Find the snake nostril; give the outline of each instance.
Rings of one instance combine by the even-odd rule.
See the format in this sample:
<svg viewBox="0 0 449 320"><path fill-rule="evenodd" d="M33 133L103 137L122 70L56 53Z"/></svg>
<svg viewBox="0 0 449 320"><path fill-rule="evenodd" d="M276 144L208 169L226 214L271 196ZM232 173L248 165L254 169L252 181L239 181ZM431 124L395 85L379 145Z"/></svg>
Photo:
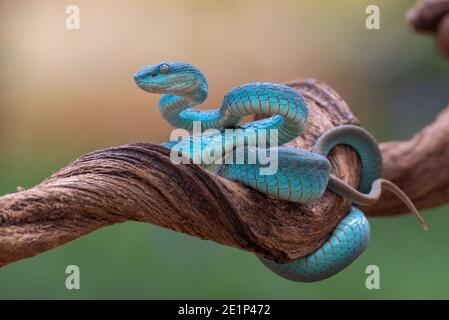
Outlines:
<svg viewBox="0 0 449 320"><path fill-rule="evenodd" d="M134 76L134 80L137 82L141 80L141 76L140 78L139 74L135 74Z"/></svg>

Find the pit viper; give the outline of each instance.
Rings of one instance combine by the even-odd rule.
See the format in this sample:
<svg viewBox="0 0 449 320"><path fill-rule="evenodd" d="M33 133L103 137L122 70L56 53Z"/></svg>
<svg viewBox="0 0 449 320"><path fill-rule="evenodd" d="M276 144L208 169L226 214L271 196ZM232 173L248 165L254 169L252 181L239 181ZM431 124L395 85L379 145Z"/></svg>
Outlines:
<svg viewBox="0 0 449 320"><path fill-rule="evenodd" d="M240 182L273 198L300 203L312 202L320 198L326 189L352 201L356 206L370 206L380 199L383 188L395 193L417 217L422 226L426 228L425 222L404 192L391 182L381 178L382 168L382 157L376 141L370 133L360 127L352 125L341 125L324 132L314 145L311 152L281 146L302 134L308 118L307 102L299 92L286 85L270 83L248 83L230 90L224 97L221 108L213 110L196 110L191 108L201 105L208 97L208 83L202 72L191 64L180 62L165 62L143 68L133 76L137 86L148 93L163 94L159 103L159 110L163 118L174 127L192 131L197 123L204 134L169 141L161 145L190 158L197 158L199 165L208 168L214 163L220 163L215 172L226 179ZM349 212L336 226L326 242L314 252L302 258L286 263L278 263L258 255L263 264L282 277L295 281L308 282L326 279L342 270L357 258L367 247L370 237L370 228L366 217L358 207L352 207ZM331 165L327 157L333 148L341 143L354 148L361 162L362 170L358 191L331 174ZM266 152L276 154L277 166L275 172L262 174L261 169L268 166L259 160L256 154L262 149ZM272 115L266 119L240 124L243 117L256 114ZM243 161L222 161L236 155L236 149L243 152ZM209 129L217 129L214 134L205 134ZM250 154L255 155L255 161L249 162ZM271 140L272 132L276 133L276 138ZM225 134L228 128L235 129Z"/></svg>

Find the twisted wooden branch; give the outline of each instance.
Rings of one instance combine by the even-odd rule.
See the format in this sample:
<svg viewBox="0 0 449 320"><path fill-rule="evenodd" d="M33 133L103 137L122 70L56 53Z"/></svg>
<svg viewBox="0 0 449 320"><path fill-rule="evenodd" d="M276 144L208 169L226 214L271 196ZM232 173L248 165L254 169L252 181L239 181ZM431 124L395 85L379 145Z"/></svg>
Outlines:
<svg viewBox="0 0 449 320"><path fill-rule="evenodd" d="M148 144L133 144L120 147L97 151L80 158L47 179L36 187L0 197L0 266L35 255L73 240L102 227L126 221L140 221L154 224L204 239L209 239L222 244L262 254L283 263L304 256L320 246L337 223L348 211L350 203L328 191L318 202L304 205L272 199L241 184L228 181L195 165L175 165L170 161L168 151L160 146ZM436 206L449 200L449 142L448 135L449 107L435 121L410 140L403 142L392 142L381 145L385 161L385 176L403 188L421 209ZM310 118L305 134L288 145L309 150L316 139L322 132L333 126L358 123L346 104L331 88L315 80L289 82L306 97L310 110ZM333 172L353 186L357 186L360 169L357 155L349 148L339 145L330 156L333 167ZM406 212L397 200L386 195L379 204L367 211L372 215L385 215Z"/></svg>

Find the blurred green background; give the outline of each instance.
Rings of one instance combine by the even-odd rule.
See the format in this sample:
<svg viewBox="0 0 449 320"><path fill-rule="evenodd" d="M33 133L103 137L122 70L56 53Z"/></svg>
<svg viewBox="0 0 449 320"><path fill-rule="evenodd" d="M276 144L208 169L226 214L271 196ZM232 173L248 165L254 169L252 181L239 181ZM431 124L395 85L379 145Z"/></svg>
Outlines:
<svg viewBox="0 0 449 320"><path fill-rule="evenodd" d="M380 140L407 138L433 119L449 100L449 63L436 55L432 38L411 33L404 20L405 11L413 5L412 1L347 0L333 1L209 1L203 0L133 1L34 1L0 0L0 194L15 192L16 186L31 187L81 154L100 148L141 141L159 143L167 139L171 128L161 118L156 107L158 98L136 88L131 76L143 65L175 60L192 62L204 71L210 83L210 97L204 107L219 107L224 93L234 86L253 81L281 82L297 78L317 78L329 84L341 94L364 125ZM371 219L373 240L366 252L345 271L326 281L310 284L289 282L270 272L251 254L145 224L125 223L100 230L71 243L36 257L17 262L0 269L0 298L273 298L277 299L348 298L386 299L449 298L449 206L424 212L431 231L423 233L412 216ZM81 12L81 30L71 32L65 28L65 7L70 4L78 5ZM70 264L79 265L81 272L81 290L70 291L65 288L65 267ZM365 7L374 3L381 8L381 30L366 30L365 25ZM381 289L369 291L365 287L365 267L371 264L379 265L381 273Z"/></svg>

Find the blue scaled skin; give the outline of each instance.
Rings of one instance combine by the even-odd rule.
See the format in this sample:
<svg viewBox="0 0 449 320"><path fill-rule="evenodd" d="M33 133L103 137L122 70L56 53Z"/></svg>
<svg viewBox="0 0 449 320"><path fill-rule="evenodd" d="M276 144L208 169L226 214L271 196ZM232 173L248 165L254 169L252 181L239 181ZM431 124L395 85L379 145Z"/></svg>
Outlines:
<svg viewBox="0 0 449 320"><path fill-rule="evenodd" d="M156 65L142 68L134 77L138 87L150 93L163 94L159 104L159 109L163 118L174 127L192 131L195 121L200 122L202 130L219 129L219 133L200 137L188 137L179 141L170 141L161 145L193 158L209 148L218 148L221 152L214 153L208 160L216 161L233 154L240 148L244 148L248 154L257 152L261 144L273 152L277 151L278 167L274 174L261 174L259 169L265 165L259 162L235 164L223 164L215 171L226 179L238 181L271 197L299 203L311 202L319 199L327 188L359 205L373 205L380 197L382 188L390 190L404 201L425 227L424 222L413 205L403 192L390 182L380 178L382 170L382 158L376 141L368 132L357 126L345 125L328 130L318 139L311 152L283 147L270 148L271 139L260 141L259 132L269 130L277 130L279 145L285 144L302 134L308 118L308 109L305 99L295 90L285 85L269 83L252 83L243 85L231 90L225 95L220 109L205 111L191 109L204 102L208 94L208 86L205 76L193 65L181 62L165 62ZM337 225L328 239L318 250L307 256L291 262L283 264L259 257L266 266L283 277L291 280L305 282L323 280L342 270L358 257L367 247L370 237L370 230L368 222L362 211L354 207L350 211ZM355 190L330 173L331 166L327 158L330 151L338 144L348 145L356 151L362 163L362 171L359 190ZM243 117L256 114L268 114L273 117L237 126ZM234 128L240 128L223 139L224 128ZM201 160L200 165L208 168L211 162ZM196 140L200 141L200 148L196 150L193 146Z"/></svg>

